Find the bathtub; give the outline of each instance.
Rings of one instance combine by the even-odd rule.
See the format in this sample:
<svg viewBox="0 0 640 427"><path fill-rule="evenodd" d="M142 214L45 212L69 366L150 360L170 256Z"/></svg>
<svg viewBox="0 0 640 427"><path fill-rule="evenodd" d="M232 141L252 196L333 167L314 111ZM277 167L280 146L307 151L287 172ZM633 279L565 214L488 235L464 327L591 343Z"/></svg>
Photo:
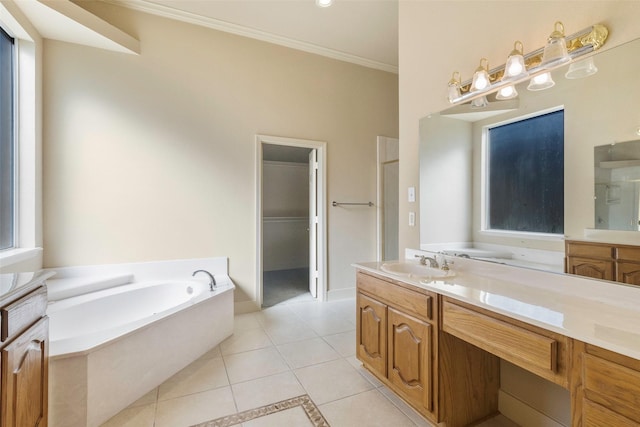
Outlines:
<svg viewBox="0 0 640 427"><path fill-rule="evenodd" d="M49 423L51 427L98 426L218 344L233 333L233 292L235 287L226 272L222 272L213 264L187 262L179 268L183 273L163 274L166 279L150 279L148 274L145 280L86 293L81 289L72 297L50 302L47 311L50 321L50 366ZM195 279L183 272L206 268L216 276L217 288L211 292L206 278ZM85 288L91 288L91 280L87 279ZM69 272L61 271L63 276L74 276Z"/></svg>

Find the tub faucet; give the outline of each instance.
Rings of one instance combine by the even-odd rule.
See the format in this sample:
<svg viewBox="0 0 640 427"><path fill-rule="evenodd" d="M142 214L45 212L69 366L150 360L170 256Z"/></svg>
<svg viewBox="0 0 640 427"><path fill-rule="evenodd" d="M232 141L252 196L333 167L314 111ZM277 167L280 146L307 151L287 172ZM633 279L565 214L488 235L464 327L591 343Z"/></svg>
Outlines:
<svg viewBox="0 0 640 427"><path fill-rule="evenodd" d="M215 279L213 275L209 272L205 270L197 270L193 272L192 276L194 276L198 273L205 273L209 278L210 279L209 284L210 290L213 291L217 286L216 280Z"/></svg>

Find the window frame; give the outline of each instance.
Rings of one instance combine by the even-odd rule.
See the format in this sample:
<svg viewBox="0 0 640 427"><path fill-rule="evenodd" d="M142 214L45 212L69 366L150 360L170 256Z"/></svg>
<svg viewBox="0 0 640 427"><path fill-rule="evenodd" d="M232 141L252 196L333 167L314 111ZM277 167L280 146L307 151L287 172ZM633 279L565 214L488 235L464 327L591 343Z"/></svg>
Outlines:
<svg viewBox="0 0 640 427"><path fill-rule="evenodd" d="M18 208L19 190L18 186L19 178L19 148L17 130L18 132L18 75L17 44L18 40L13 36L4 28L0 26L0 36L7 39L11 45L11 80L10 95L11 104L10 109L11 113L10 136L10 148L8 149L10 157L10 195L9 195L11 207L10 244L5 247L0 247L0 252L12 250L18 248L19 236L19 215Z"/></svg>
<svg viewBox="0 0 640 427"><path fill-rule="evenodd" d="M9 273L32 271L38 271L43 266L42 165L42 62L43 42L42 38L13 2L0 2L0 14L2 18L2 26L5 32L14 39L14 139L15 143L14 232L13 248L0 250L0 273Z"/></svg>
<svg viewBox="0 0 640 427"><path fill-rule="evenodd" d="M564 105L559 105L523 115L492 123L483 126L481 130L481 209L480 228L479 233L486 236L503 237L519 238L539 240L564 240L564 233L551 233L494 229L489 228L489 169L489 133L490 129L564 110ZM563 206L565 202L566 196L563 200Z"/></svg>

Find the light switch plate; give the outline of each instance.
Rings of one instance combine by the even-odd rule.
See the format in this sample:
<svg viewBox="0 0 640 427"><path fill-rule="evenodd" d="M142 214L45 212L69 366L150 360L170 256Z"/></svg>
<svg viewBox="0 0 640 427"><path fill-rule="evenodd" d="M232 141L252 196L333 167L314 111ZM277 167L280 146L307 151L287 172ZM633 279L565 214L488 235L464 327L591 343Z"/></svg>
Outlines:
<svg viewBox="0 0 640 427"><path fill-rule="evenodd" d="M415 212L409 212L409 226L415 226Z"/></svg>
<svg viewBox="0 0 640 427"><path fill-rule="evenodd" d="M408 202L415 202L415 187L408 187Z"/></svg>

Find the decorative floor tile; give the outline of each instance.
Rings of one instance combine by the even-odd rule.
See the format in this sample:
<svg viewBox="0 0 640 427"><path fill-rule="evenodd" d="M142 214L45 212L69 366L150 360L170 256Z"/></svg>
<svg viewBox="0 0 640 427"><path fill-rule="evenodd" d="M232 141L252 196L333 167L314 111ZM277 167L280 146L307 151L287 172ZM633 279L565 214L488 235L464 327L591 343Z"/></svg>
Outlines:
<svg viewBox="0 0 640 427"><path fill-rule="evenodd" d="M234 426L267 416L298 407L303 409L312 427L329 427L328 423L308 395L303 395L278 402L254 409L223 417L207 422L196 425L192 427L225 427Z"/></svg>

